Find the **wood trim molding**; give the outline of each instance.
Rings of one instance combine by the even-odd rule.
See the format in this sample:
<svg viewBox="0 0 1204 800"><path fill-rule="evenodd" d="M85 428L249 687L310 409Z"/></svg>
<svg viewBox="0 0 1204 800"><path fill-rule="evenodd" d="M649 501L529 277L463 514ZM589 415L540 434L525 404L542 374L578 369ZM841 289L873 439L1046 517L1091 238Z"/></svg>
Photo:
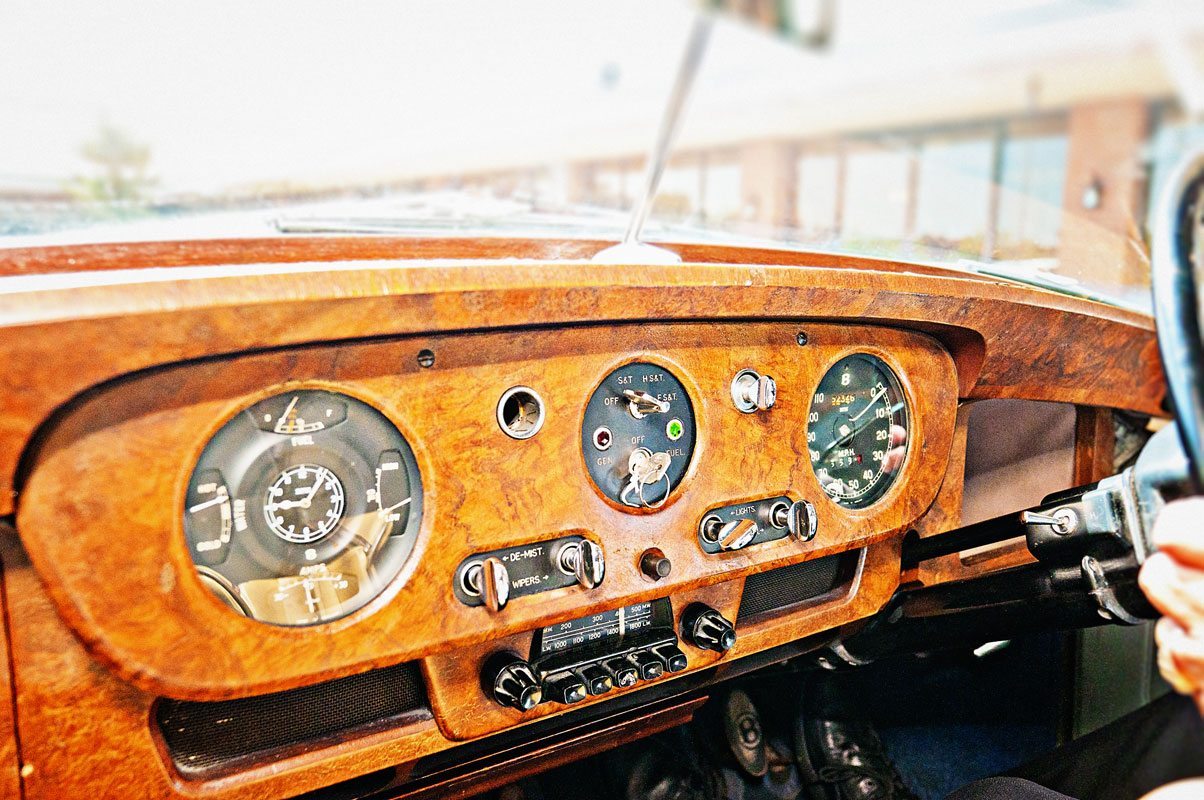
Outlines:
<svg viewBox="0 0 1204 800"><path fill-rule="evenodd" d="M133 372L186 360L336 340L409 335L432 336L454 331L632 321L783 319L804 323L818 318L897 326L932 332L956 357L961 397L1013 397L1062 401L1160 414L1165 390L1150 318L1132 312L1010 282L847 257L783 254L779 261L809 266L769 266L751 261L765 251L740 251L753 263L687 264L677 266L605 265L578 262L322 261L228 265L230 247L197 243L188 263L215 266L151 267L149 257L163 248L127 246L117 250L134 270L89 269L89 258L107 264L113 253L94 249L77 254L71 274L0 277L0 354L7 365L0 409L0 514L12 511L21 482L17 465L46 418L90 388ZM308 254L326 259L358 252L353 240L337 239Z"/></svg>
<svg viewBox="0 0 1204 800"><path fill-rule="evenodd" d="M799 347L794 324L741 324L624 326L421 338L436 354L436 366L423 370L411 358L420 343L408 340L317 347L180 366L143 374L92 394L57 419L32 466L17 526L26 549L64 617L92 652L139 687L175 698L212 699L286 688L456 649L573 618L871 544L905 529L930 505L943 478L955 413L956 381L952 359L934 340L922 334L864 326L810 325L808 345ZM370 400L400 427L416 454L424 481L424 518L410 563L381 597L344 619L303 630L267 625L234 615L199 582L185 546L181 520L185 488L197 456L217 426L272 388L314 383ZM693 464L669 502L657 514L631 514L611 506L595 492L580 461L580 420L591 388L617 364L651 357L671 367L690 393L698 428ZM851 352L873 352L895 368L911 407L912 440L898 479L882 500L863 510L844 510L823 495L807 458L805 421L813 390L828 367ZM568 531L582 532L602 544L608 560L607 580L589 594L575 587L514 599L500 615L458 603L450 591L456 565L474 553L544 541ZM809 544L786 539L708 557L696 543L697 524L708 508L786 493L815 502L821 534ZM494 423L494 407L505 388L519 384L534 387L545 399L547 421L537 437L520 441L507 438ZM751 364L778 378L778 403L768 414L742 415L730 403L730 377ZM672 559L674 573L656 585L638 571L639 556L653 543Z"/></svg>

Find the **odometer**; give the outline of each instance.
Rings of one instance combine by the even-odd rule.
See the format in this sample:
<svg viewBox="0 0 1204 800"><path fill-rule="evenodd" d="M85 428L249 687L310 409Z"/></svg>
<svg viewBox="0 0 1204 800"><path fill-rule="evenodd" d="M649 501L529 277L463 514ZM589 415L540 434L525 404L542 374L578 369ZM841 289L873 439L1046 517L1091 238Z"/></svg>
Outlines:
<svg viewBox="0 0 1204 800"><path fill-rule="evenodd" d="M879 499L893 483L905 458L909 435L907 405L898 379L882 360L869 354L855 354L840 360L822 378L813 396L808 416L807 439L811 465L824 492L840 505L850 508L866 507Z"/></svg>

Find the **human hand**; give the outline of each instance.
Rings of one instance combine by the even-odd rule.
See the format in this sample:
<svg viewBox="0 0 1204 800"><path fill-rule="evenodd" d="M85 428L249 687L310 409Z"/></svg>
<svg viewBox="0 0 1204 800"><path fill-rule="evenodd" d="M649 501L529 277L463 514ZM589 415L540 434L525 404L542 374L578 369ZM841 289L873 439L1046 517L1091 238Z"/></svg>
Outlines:
<svg viewBox="0 0 1204 800"><path fill-rule="evenodd" d="M1171 503L1164 507L1155 521L1152 538L1159 550L1147 559L1139 575L1139 584L1149 600L1164 616L1155 626L1159 671L1177 692L1190 695L1204 714L1204 498L1192 498Z"/></svg>

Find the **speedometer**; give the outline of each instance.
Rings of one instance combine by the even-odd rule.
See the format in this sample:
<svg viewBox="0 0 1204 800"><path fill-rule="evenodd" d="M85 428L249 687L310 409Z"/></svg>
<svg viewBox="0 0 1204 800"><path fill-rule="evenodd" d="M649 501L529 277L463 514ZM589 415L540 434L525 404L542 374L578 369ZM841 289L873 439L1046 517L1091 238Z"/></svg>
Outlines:
<svg viewBox="0 0 1204 800"><path fill-rule="evenodd" d="M899 381L891 370L880 358L867 354L854 354L846 357L831 367L821 380L813 396L808 416L807 441L812 468L824 492L841 506L861 509L880 499L894 482L905 458L909 434L907 406Z"/></svg>

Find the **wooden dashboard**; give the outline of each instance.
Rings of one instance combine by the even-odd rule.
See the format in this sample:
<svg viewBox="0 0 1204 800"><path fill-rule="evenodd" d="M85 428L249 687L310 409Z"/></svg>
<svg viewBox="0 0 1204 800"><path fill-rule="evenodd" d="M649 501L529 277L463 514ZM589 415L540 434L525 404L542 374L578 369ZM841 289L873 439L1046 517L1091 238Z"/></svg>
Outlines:
<svg viewBox="0 0 1204 800"><path fill-rule="evenodd" d="M596 265L585 260L601 243L318 238L314 239L64 248L0 252L0 349L6 365L0 435L0 513L13 515L0 534L13 714L0 741L0 786L31 797L96 796L288 797L385 769L400 795L488 788L465 764L496 765L506 752L642 735L688 717L692 701L673 699L785 645L805 642L876 612L900 584L899 545L904 532L936 535L957 525L967 402L987 397L1055 400L1084 408L1082 477L1103 471L1101 408L1161 414L1164 389L1150 320L1142 315L1017 284L951 271L827 255L682 246L683 266ZM270 625L233 613L200 582L186 542L182 512L193 468L214 434L244 409L276 392L335 391L379 410L412 447L425 497L410 556L381 594L342 618L309 627ZM682 642L684 669L567 705L547 701L523 712L493 703L481 682L489 659L502 650L527 655L542 628L665 598L676 630L688 609L702 603L735 623L736 643L723 654ZM581 440L587 401L607 374L635 361L659 365L680 380L694 413L695 441L685 474L657 510L618 506L589 480ZM174 746L162 709L201 709L382 674L410 664L420 699L402 715L220 765L189 765ZM908 447L889 490L864 508L840 506L825 494L808 459L807 417L818 384L832 366L853 353L875 356L897 376L909 413ZM593 589L575 585L513 598L498 611L456 600L457 567L476 554L550 542L568 536L590 540L605 554L605 578ZM815 538L789 536L727 552L705 553L697 534L708 511L781 495L813 504ZM842 571L829 590L752 613L742 610L751 576L837 559ZM544 403L542 427L529 439L513 439L498 429L498 398L514 385L534 388ZM753 414L733 408L732 376L750 367L777 380L777 403ZM673 564L667 575L653 580L640 564L652 547ZM570 727L588 716L591 734Z"/></svg>

